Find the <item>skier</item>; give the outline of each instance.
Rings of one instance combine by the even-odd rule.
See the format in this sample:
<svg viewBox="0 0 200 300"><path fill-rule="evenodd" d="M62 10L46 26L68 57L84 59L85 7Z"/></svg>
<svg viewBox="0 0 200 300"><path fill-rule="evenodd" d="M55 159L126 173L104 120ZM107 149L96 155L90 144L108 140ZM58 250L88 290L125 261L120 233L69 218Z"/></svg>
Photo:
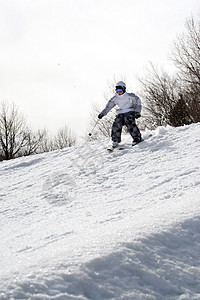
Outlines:
<svg viewBox="0 0 200 300"><path fill-rule="evenodd" d="M108 112L116 105L120 108L116 110L117 114L112 126L112 130L111 134L112 140L112 148L116 148L121 141L122 126L126 125L129 132L133 139L132 146L137 144L142 141L141 135L140 131L135 122L135 119L141 118L141 102L140 98L133 93L126 93L126 85L123 81L119 81L115 86L116 94L108 102L106 106L103 110L98 116L99 119L107 115Z"/></svg>

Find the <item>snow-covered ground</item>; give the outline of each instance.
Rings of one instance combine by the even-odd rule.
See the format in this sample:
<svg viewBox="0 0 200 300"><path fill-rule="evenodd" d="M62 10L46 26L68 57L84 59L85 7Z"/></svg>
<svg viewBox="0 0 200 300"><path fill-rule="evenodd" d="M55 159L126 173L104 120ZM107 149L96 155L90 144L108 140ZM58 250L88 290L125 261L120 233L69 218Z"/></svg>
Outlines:
<svg viewBox="0 0 200 300"><path fill-rule="evenodd" d="M106 150L109 140L87 143L83 145L49 153L0 162L0 299L63 299L136 299L148 300L159 299L200 299L200 150L200 123L178 128L161 127L151 132L153 136L137 146L108 154ZM122 141L131 143L130 136L124 136ZM146 131L143 135L146 139L150 132Z"/></svg>

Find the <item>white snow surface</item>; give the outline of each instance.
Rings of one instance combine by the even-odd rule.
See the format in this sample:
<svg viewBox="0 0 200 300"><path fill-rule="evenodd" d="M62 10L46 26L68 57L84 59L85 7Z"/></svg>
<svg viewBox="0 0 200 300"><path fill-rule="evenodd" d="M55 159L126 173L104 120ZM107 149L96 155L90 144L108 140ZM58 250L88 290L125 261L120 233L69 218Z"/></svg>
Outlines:
<svg viewBox="0 0 200 300"><path fill-rule="evenodd" d="M57 300L72 299L151 299L200 299L200 150L200 123L177 128L167 127L160 127L153 131L144 131L143 138L153 135L138 145L121 151L117 150L109 154L106 150L110 139L87 143L83 145L43 154L0 162L0 299L53 299ZM132 143L129 135L123 135L123 143Z"/></svg>

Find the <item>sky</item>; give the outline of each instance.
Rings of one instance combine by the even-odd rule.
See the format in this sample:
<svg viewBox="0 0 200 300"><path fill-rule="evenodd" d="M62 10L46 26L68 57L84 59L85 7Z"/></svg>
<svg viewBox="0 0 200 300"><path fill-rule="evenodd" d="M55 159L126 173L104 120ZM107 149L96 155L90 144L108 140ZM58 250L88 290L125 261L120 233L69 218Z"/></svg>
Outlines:
<svg viewBox="0 0 200 300"><path fill-rule="evenodd" d="M139 93L139 85L137 77L145 74L149 62L168 70L173 68L168 58L171 47L178 34L184 32L185 20L192 15L196 16L200 11L200 5L198 0L91 0L0 0L0 102L14 103L25 116L28 124L33 130L47 128L53 133L63 126L67 125L79 136L85 133L88 127L93 104L98 103L103 110L105 103L105 93L109 82L117 81L126 78L127 91Z"/></svg>

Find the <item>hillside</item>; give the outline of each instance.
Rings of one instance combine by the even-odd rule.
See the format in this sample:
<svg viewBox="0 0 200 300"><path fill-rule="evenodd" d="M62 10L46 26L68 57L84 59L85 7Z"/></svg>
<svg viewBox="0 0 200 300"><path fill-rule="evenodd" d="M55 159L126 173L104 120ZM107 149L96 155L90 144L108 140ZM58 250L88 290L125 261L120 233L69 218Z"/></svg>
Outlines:
<svg viewBox="0 0 200 300"><path fill-rule="evenodd" d="M0 274L0 299L54 299L58 300L71 299L136 299L148 300L159 299L200 299L200 168L200 123L177 128L161 127L152 132L144 132L144 139L151 133L152 137L137 146L108 154L106 150L109 140L94 142L53 152L0 162L0 235L1 239ZM123 142L127 143L131 141L129 136L123 136Z"/></svg>

